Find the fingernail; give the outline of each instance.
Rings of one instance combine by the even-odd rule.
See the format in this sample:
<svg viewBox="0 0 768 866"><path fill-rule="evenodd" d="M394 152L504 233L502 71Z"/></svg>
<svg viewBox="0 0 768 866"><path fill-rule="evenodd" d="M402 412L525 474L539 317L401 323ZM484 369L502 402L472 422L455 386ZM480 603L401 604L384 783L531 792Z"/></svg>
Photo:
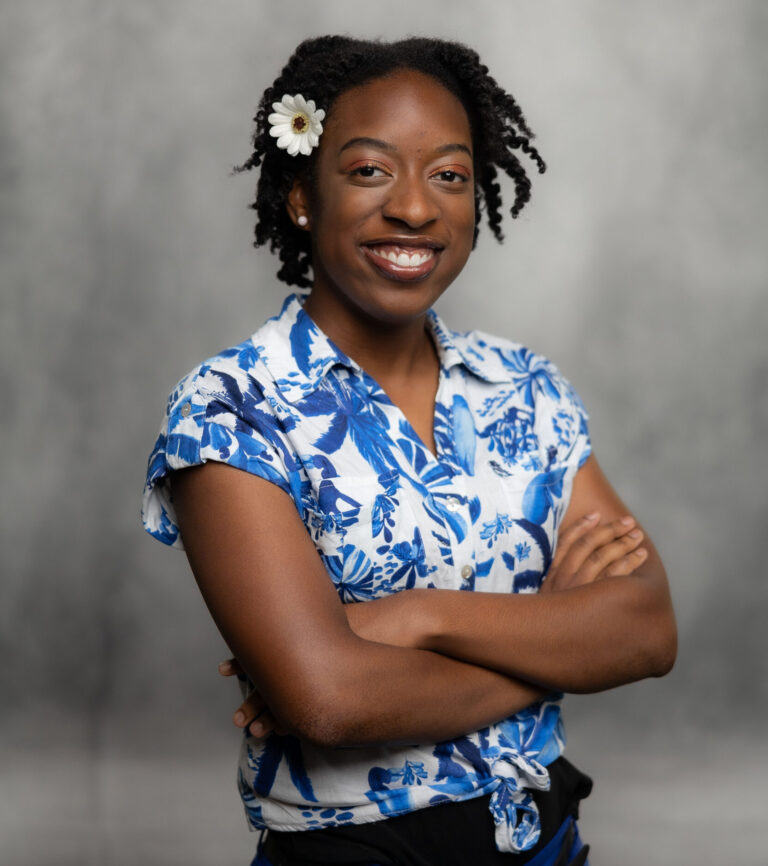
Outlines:
<svg viewBox="0 0 768 866"><path fill-rule="evenodd" d="M630 525L634 523L634 518L630 516L625 516L627 517L622 518L620 522L624 525Z"/></svg>
<svg viewBox="0 0 768 866"><path fill-rule="evenodd" d="M251 735L255 737L261 737L264 733L264 728L261 722L255 721L249 727L249 731Z"/></svg>
<svg viewBox="0 0 768 866"><path fill-rule="evenodd" d="M591 522L597 520L600 516L599 512L595 511L586 515L586 520Z"/></svg>
<svg viewBox="0 0 768 866"><path fill-rule="evenodd" d="M638 530L633 530L628 533L628 534L630 538L637 539L641 538L643 534L642 531Z"/></svg>
<svg viewBox="0 0 768 866"><path fill-rule="evenodd" d="M218 664L218 670L221 674L227 672L231 670L231 663L228 661L223 661Z"/></svg>
<svg viewBox="0 0 768 866"><path fill-rule="evenodd" d="M243 711L239 710L233 715L233 720L236 725L242 727L246 721L246 717Z"/></svg>
<svg viewBox="0 0 768 866"><path fill-rule="evenodd" d="M634 551L635 554L641 557L645 557L647 555L647 551L646 549L641 547Z"/></svg>

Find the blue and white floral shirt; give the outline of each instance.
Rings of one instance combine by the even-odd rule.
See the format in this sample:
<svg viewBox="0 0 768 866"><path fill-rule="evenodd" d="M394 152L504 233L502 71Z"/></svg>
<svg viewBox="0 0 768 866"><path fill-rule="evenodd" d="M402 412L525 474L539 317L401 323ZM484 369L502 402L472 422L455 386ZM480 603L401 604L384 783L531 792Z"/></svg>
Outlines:
<svg viewBox="0 0 768 866"><path fill-rule="evenodd" d="M171 471L212 460L224 462L278 484L293 500L343 603L363 602L414 587L487 592L536 592L550 563L560 521L569 501L574 475L590 453L585 410L576 394L550 361L515 343L478 332L451 333L432 311L427 318L441 362L434 421L435 457L378 384L319 330L302 308L302 296L288 297L282 311L247 340L200 365L181 381L169 398L165 420L150 458L142 514L147 531L168 545L183 548L166 480ZM534 846L541 827L531 791L549 787L548 765L560 755L565 743L558 698L553 696L495 724L442 743L323 750L289 736L243 737L238 785L252 829L298 830L374 821L450 800L457 801L489 794L499 851L516 852Z"/></svg>

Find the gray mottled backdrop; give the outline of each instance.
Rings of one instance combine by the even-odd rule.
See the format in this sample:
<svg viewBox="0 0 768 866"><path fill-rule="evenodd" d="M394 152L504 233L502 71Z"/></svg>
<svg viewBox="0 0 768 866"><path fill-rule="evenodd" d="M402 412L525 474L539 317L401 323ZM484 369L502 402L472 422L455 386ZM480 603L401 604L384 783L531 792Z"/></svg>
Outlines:
<svg viewBox="0 0 768 866"><path fill-rule="evenodd" d="M590 410L595 447L609 476L651 531L668 565L680 623L680 662L668 678L567 701L571 758L596 776L597 788L584 809L584 832L594 846L593 865L764 863L766 674L767 382L766 234L768 101L768 7L760 0L670 0L622 4L601 0L438 0L390 3L139 0L4 0L0 6L0 378L2 442L0 860L3 864L246 864L255 841L246 829L233 781L238 734L228 721L236 701L234 685L217 677L215 665L225 654L182 557L143 536L137 513L144 470L168 390L194 363L245 336L276 309L283 295L268 253L250 249L252 176L228 177L229 166L247 156L252 107L300 38L325 31L389 37L430 33L471 42L524 107L551 168L502 247L485 238L441 308L450 323L511 335L552 356L576 384Z"/></svg>

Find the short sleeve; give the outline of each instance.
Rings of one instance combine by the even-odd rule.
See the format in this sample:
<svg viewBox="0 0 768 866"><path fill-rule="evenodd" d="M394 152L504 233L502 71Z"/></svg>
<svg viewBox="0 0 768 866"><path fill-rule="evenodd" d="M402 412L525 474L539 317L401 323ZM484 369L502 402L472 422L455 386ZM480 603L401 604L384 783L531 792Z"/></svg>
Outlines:
<svg viewBox="0 0 768 866"><path fill-rule="evenodd" d="M589 416L581 399L573 386L550 360L542 359L543 389L547 397L545 415L548 419L548 428L542 431L550 453L555 454L558 462L578 469L585 463L592 451L589 429Z"/></svg>
<svg viewBox="0 0 768 866"><path fill-rule="evenodd" d="M183 549L174 507L170 495L168 477L172 471L201 464L211 460L227 464L272 482L290 494L290 473L284 456L288 453L278 424L268 410L269 404L254 385L240 390L231 387L214 392L203 387L195 375L182 381L169 398L163 423L149 459L142 505L142 521L147 532L155 538L172 547Z"/></svg>

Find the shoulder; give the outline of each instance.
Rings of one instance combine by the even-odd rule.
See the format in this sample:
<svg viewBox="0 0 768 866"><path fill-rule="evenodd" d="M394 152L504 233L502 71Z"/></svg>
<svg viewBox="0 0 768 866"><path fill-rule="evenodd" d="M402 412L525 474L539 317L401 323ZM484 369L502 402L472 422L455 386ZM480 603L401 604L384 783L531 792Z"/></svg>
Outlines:
<svg viewBox="0 0 768 866"><path fill-rule="evenodd" d="M461 352L472 356L485 366L493 366L503 373L510 369L506 359L515 353L520 351L531 352L522 343L480 330L472 330L467 332L451 331L451 336L454 342Z"/></svg>
<svg viewBox="0 0 768 866"><path fill-rule="evenodd" d="M270 374L260 355L259 348L252 337L207 359L185 375L170 393L161 427L149 458L142 510L144 525L148 532L165 543L177 547L182 546L174 508L166 481L172 472L209 461L221 462L264 478L288 492L290 488L290 473L293 467L285 440L285 422L281 418L278 402L271 395Z"/></svg>
<svg viewBox="0 0 768 866"><path fill-rule="evenodd" d="M301 298L292 294L285 301L280 313L267 321L246 340L215 355L193 369L181 380L170 396L169 406L183 401L193 394L217 398L234 407L248 402L248 396L259 400L267 394L273 407L286 398L290 402L310 388L319 371L331 365L337 359L337 353L331 352L327 341L319 338L309 318L302 314Z"/></svg>
<svg viewBox="0 0 768 866"><path fill-rule="evenodd" d="M451 332L451 336L457 348L464 357L467 366L474 367L484 378L491 378L502 383L510 383L530 398L537 394L547 399L557 401L564 397L572 397L573 387L553 361L548 357L517 341L478 330L466 332Z"/></svg>
<svg viewBox="0 0 768 866"><path fill-rule="evenodd" d="M198 402L208 402L215 399L232 408L246 408L254 399L261 404L265 394L272 392L280 376L293 366L290 336L290 324L286 312L294 298L290 296L280 314L268 320L246 339L211 356L188 372L171 391L168 402L168 415L193 398L198 398Z"/></svg>
<svg viewBox="0 0 768 866"><path fill-rule="evenodd" d="M564 464L582 465L590 451L587 412L575 388L550 358L516 341L481 331L451 334L455 347L464 358L466 366L476 375L482 399L476 410L477 420L483 435L512 438L515 442L527 441L528 432L533 432L545 466L551 465L555 458Z"/></svg>
<svg viewBox="0 0 768 866"><path fill-rule="evenodd" d="M251 337L208 358L188 372L171 391L168 399L167 412L169 416L195 398L198 402L208 402L214 398L233 407L242 403L244 395L251 393L262 393L270 378L268 369L263 361L261 351L255 340L258 332Z"/></svg>
<svg viewBox="0 0 768 866"><path fill-rule="evenodd" d="M207 359L184 376L169 395L160 436L168 470L214 459L247 468L251 459L264 458L267 451L283 451L285 435L292 425L292 419L277 388L273 372L266 361L264 346L259 343L260 330L251 337Z"/></svg>

